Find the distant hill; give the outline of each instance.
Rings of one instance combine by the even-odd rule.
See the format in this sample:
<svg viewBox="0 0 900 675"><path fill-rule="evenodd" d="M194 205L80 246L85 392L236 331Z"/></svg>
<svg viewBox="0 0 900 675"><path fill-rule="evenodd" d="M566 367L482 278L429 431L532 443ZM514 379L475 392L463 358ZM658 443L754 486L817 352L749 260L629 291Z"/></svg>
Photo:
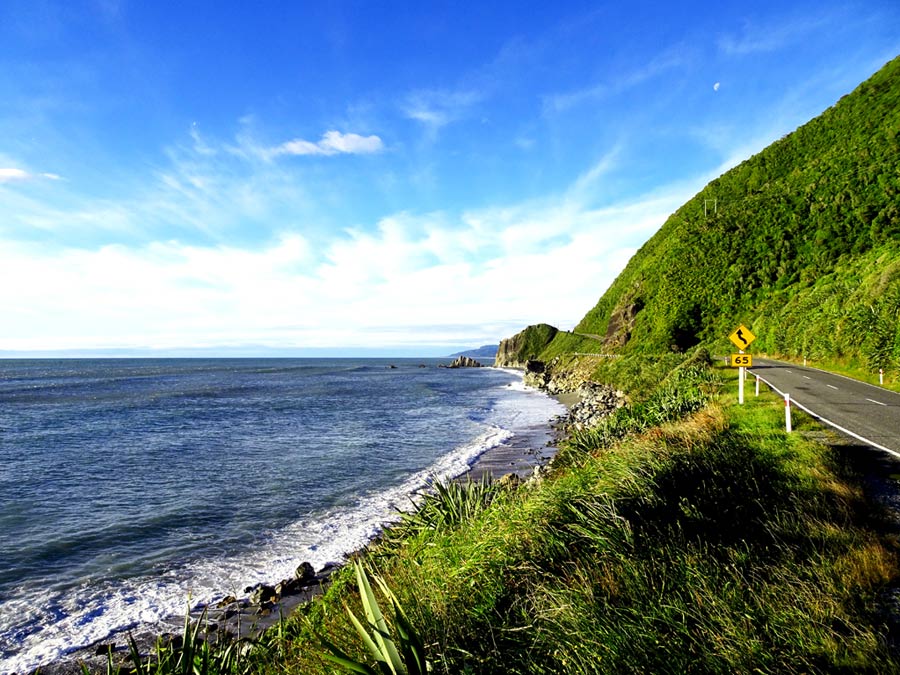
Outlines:
<svg viewBox="0 0 900 675"><path fill-rule="evenodd" d="M484 345L475 349L455 353L448 356L448 358L456 358L462 356L470 357L471 358L494 359L498 349L498 345Z"/></svg>
<svg viewBox="0 0 900 675"><path fill-rule="evenodd" d="M874 368L900 364L900 60L896 58L827 111L713 181L677 211L638 252L573 332L592 336L593 349L623 353L653 353L683 351L701 343L723 353L731 350L726 337L739 322L751 327L758 339L752 351L795 356L843 359ZM560 332L543 352L545 356L583 348L583 338Z"/></svg>

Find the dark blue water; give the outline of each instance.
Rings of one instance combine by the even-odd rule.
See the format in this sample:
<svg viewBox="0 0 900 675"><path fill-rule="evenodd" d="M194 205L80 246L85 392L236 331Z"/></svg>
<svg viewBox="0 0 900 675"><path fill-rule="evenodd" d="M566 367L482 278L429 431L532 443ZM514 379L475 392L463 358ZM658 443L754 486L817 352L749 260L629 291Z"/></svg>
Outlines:
<svg viewBox="0 0 900 675"><path fill-rule="evenodd" d="M482 452L550 419L560 409L554 401L522 387L519 375L494 369L438 370L437 361L282 359L182 359L176 360L0 360L0 672L25 671L129 626L154 623L183 611L187 601L210 601L254 583L288 577L301 561L310 560L317 568L363 545L408 502L410 494L432 479L459 475Z"/></svg>

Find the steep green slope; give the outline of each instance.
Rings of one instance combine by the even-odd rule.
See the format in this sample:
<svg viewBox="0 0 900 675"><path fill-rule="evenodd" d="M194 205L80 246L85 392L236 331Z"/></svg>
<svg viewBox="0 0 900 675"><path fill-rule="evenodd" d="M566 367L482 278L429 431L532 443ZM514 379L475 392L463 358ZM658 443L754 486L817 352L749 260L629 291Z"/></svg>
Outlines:
<svg viewBox="0 0 900 675"><path fill-rule="evenodd" d="M898 57L820 116L718 178L678 210L636 254L618 278L576 328L579 333L606 335L606 349L626 353L656 353L685 350L701 342L724 352L729 348L726 337L740 321L750 325L759 338L753 351L860 361L874 367L896 364L900 350L900 61Z"/></svg>

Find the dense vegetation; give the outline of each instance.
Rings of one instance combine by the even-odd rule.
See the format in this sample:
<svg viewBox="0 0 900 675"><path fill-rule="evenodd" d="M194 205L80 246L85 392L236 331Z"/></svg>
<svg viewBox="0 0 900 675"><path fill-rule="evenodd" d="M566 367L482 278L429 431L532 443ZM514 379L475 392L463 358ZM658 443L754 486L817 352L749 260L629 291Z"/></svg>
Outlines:
<svg viewBox="0 0 900 675"><path fill-rule="evenodd" d="M854 361L867 368L896 368L900 357L900 77L899 57L823 114L715 180L669 218L657 234L641 248L615 282L575 330L580 333L608 336L607 347L625 352L655 353L687 349L702 342L723 352L729 348L725 338L740 321L750 326L759 338L753 350L775 354ZM621 331L613 317L629 306L636 313L625 346L615 346L616 333Z"/></svg>

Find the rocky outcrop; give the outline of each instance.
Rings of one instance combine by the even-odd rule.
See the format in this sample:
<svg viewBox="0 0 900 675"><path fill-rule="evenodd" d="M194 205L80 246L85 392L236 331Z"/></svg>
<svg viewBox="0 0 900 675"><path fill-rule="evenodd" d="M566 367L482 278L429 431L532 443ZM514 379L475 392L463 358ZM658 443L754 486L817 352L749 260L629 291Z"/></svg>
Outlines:
<svg viewBox="0 0 900 675"><path fill-rule="evenodd" d="M465 356L458 356L447 368L458 368L483 367L481 363L472 358Z"/></svg>
<svg viewBox="0 0 900 675"><path fill-rule="evenodd" d="M643 307L643 302L640 298L635 301L625 304L615 309L611 315L609 320L605 337L604 343L607 348L613 348L622 347L630 340L637 315Z"/></svg>
<svg viewBox="0 0 900 675"><path fill-rule="evenodd" d="M233 606L238 608L222 618L230 618L239 610L250 608L257 615L263 615L277 603L290 596L296 596L304 593L308 594L323 583L334 570L330 567L326 567L317 574L310 562L302 562L296 570L294 577L282 580L274 585L260 583L243 589L249 596L242 601L232 596L228 596L214 606L218 608L229 608Z"/></svg>
<svg viewBox="0 0 900 675"><path fill-rule="evenodd" d="M534 360L526 361L524 381L527 385L541 389L552 395L569 394L576 394L578 402L573 405L561 423L562 429L575 429L588 428L596 425L605 417L626 404L627 400L625 394L609 385L588 381L576 369L560 368L558 358L546 363Z"/></svg>
<svg viewBox="0 0 900 675"><path fill-rule="evenodd" d="M546 363L534 360L526 361L524 381L526 385L541 389L552 395L576 392L586 381L585 376L577 371L565 368L559 368L559 358Z"/></svg>
<svg viewBox="0 0 900 675"><path fill-rule="evenodd" d="M601 420L626 404L625 393L605 384L589 382L582 385L577 391L580 400L570 409L566 423L568 427L576 429L588 428L598 425Z"/></svg>
<svg viewBox="0 0 900 675"><path fill-rule="evenodd" d="M536 324L528 327L519 333L509 338L502 340L499 345L494 365L498 367L523 368L528 360L537 358L558 333L558 329L547 324Z"/></svg>

